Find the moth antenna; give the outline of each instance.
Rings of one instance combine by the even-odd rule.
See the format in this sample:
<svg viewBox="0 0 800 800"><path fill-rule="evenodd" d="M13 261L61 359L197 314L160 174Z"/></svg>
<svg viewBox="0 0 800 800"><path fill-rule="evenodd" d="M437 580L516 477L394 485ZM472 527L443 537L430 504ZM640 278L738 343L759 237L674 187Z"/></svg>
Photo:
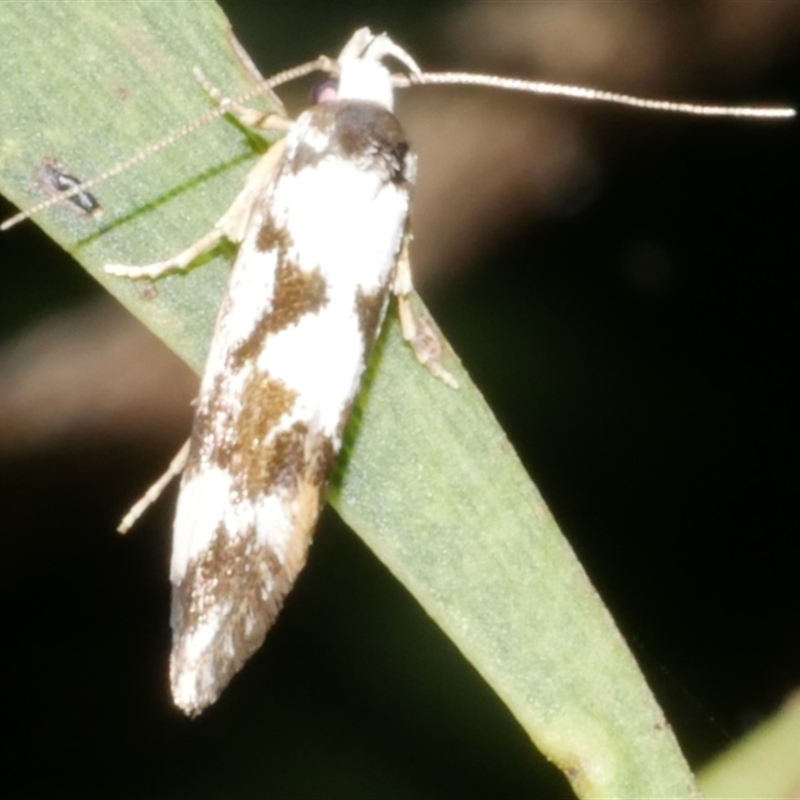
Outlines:
<svg viewBox="0 0 800 800"><path fill-rule="evenodd" d="M471 73L450 72L434 73L425 72L418 75L394 75L392 79L395 87L404 88L415 85L457 85L478 86L547 95L567 97L575 99L623 105L649 110L691 115L751 118L790 118L796 115L795 109L790 107L758 107L699 104L645 98L579 86Z"/></svg>
<svg viewBox="0 0 800 800"><path fill-rule="evenodd" d="M330 65L331 60L321 57L278 73L262 81L240 97L230 101L223 100L220 104L194 120L141 150L137 154L92 178L77 184L5 220L0 226L0 231L4 231L57 203L61 202L90 189L132 168L158 152L226 114L232 106L243 103L270 89L315 71L324 69Z"/></svg>

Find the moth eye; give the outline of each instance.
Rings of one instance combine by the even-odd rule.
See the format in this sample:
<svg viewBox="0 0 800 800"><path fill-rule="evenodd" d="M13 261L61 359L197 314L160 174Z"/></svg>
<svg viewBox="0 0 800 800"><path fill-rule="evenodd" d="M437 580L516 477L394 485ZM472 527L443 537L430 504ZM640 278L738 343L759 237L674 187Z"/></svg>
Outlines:
<svg viewBox="0 0 800 800"><path fill-rule="evenodd" d="M328 77L318 80L312 87L309 94L309 105L315 105L319 103L335 101L338 97L338 87L339 83L337 78Z"/></svg>

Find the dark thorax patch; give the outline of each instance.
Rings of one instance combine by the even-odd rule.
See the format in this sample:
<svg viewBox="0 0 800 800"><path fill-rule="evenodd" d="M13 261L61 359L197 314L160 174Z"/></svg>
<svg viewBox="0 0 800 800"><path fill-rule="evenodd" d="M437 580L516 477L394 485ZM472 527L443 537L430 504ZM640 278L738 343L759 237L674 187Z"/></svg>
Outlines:
<svg viewBox="0 0 800 800"><path fill-rule="evenodd" d="M304 113L308 115L307 125L326 136L329 143L325 149L319 150L301 142L291 160L291 169L295 172L316 166L321 160L332 156L355 162L363 170L376 170L382 174L386 182L403 183L410 179L407 168L407 159L409 147L405 134L397 118L380 104L365 101L337 100L321 103Z"/></svg>

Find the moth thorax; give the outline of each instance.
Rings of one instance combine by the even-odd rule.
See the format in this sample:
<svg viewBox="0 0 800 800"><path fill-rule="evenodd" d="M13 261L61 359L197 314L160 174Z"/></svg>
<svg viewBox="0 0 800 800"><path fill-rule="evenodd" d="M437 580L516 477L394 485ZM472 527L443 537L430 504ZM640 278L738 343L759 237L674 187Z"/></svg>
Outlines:
<svg viewBox="0 0 800 800"><path fill-rule="evenodd" d="M380 104L389 111L393 111L393 88L389 70L380 63L370 59L349 59L340 63L341 70L339 77L338 99L346 99L370 101Z"/></svg>

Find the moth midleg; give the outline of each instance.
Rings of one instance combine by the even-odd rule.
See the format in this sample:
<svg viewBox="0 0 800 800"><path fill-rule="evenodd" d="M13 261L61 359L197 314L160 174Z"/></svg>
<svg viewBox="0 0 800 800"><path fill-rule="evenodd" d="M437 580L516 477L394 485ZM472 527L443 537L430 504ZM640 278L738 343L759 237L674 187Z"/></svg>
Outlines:
<svg viewBox="0 0 800 800"><path fill-rule="evenodd" d="M184 270L201 255L218 244L221 239L226 238L234 244L241 243L248 220L257 197L262 194L272 179L274 171L283 151L283 140L277 142L259 160L248 175L242 188L231 205L210 231L173 257L146 265L131 266L118 264L105 265L105 272L115 276L136 279L148 278L153 279L159 277L169 271Z"/></svg>
<svg viewBox="0 0 800 800"><path fill-rule="evenodd" d="M398 312L403 336L410 346L416 358L434 376L453 388L458 388L458 380L441 364L444 354L442 341L430 317L424 312L415 312L411 305L410 298L414 291L411 270L409 252L410 235L406 234L395 266L392 287L392 291L398 299Z"/></svg>
<svg viewBox="0 0 800 800"><path fill-rule="evenodd" d="M169 465L166 471L149 487L138 501L128 511L117 528L118 532L122 534L127 533L142 515L160 496L171 480L181 474L187 462L190 443L190 439L187 439Z"/></svg>
<svg viewBox="0 0 800 800"><path fill-rule="evenodd" d="M224 233L215 226L215 227L187 248L175 256L168 259L145 265L138 265L132 266L117 264L109 264L104 267L105 271L111 275L133 279L155 279L170 271L177 270L184 270L203 253L211 249L224 237Z"/></svg>

